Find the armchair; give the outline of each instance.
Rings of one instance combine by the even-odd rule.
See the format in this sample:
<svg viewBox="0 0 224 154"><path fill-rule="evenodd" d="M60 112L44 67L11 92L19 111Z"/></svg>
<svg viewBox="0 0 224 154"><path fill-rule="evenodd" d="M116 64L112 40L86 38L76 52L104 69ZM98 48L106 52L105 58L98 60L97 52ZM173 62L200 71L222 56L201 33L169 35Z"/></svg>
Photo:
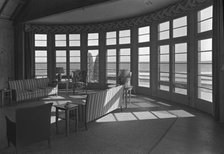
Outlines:
<svg viewBox="0 0 224 154"><path fill-rule="evenodd" d="M75 94L75 90L78 89L83 89L84 91L84 88L87 94L87 88L86 90L87 86L87 72L82 70L75 70L77 71L73 71L73 77L72 82L73 94Z"/></svg>
<svg viewBox="0 0 224 154"><path fill-rule="evenodd" d="M49 140L48 141L49 148L51 143L50 136L50 123L51 111L52 103L48 103L50 104L38 105L40 106L21 108L16 110L16 120L15 122L11 121L6 115L6 124L7 132L8 146L10 146L10 141L16 148L16 152L20 148L27 145L45 140Z"/></svg>

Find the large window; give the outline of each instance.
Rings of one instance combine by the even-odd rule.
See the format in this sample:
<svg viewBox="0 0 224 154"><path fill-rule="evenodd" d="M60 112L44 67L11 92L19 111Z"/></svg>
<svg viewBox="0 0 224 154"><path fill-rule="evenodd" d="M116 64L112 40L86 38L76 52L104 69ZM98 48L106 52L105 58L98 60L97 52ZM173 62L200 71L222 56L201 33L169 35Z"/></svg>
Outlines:
<svg viewBox="0 0 224 154"><path fill-rule="evenodd" d="M211 102L212 102L212 40L210 37L209 39L199 40L198 43L198 98Z"/></svg>
<svg viewBox="0 0 224 154"><path fill-rule="evenodd" d="M140 47L138 50L138 85L142 87L150 87L150 48L148 47Z"/></svg>
<svg viewBox="0 0 224 154"><path fill-rule="evenodd" d="M173 73L174 79L174 92L177 93L187 95L187 43L179 43L174 45L174 64L174 69Z"/></svg>
<svg viewBox="0 0 224 154"><path fill-rule="evenodd" d="M144 26L146 27L142 27L138 28L138 86L143 87L150 87L150 49L149 45L150 39L150 26Z"/></svg>
<svg viewBox="0 0 224 154"><path fill-rule="evenodd" d="M38 78L47 77L47 70L48 66L47 61L47 35L45 34L35 34L34 37L35 42L34 47L35 45L34 49L35 55L35 78Z"/></svg>
<svg viewBox="0 0 224 154"><path fill-rule="evenodd" d="M57 34L55 35L55 39L56 55L56 67L62 67L64 71L64 72L60 74L62 75L66 75L67 73L67 55L66 51L67 53L66 49L67 43L66 34Z"/></svg>
<svg viewBox="0 0 224 154"><path fill-rule="evenodd" d="M213 5L202 10L198 11L198 34L200 38L198 41L198 86L198 98L209 102L212 102L212 82L213 78L212 71L212 36L210 32L212 32L213 10Z"/></svg>
<svg viewBox="0 0 224 154"><path fill-rule="evenodd" d="M69 66L70 74L72 74L72 72L76 70L80 70L81 68L80 63L81 65L81 51L80 47L81 45L81 41L80 34L69 34Z"/></svg>
<svg viewBox="0 0 224 154"><path fill-rule="evenodd" d="M159 88L160 90L169 91L170 89L170 74L169 76L170 71L169 66L170 68L170 51L169 47L171 46L167 45L160 45L159 48L159 64L158 62L159 66Z"/></svg>
<svg viewBox="0 0 224 154"><path fill-rule="evenodd" d="M64 73L61 74L64 75L72 75L73 73L73 71L78 70L80 69L80 65L81 57L80 58L81 51L80 47L81 43L80 34L55 34L55 40L56 58L56 67L63 67Z"/></svg>

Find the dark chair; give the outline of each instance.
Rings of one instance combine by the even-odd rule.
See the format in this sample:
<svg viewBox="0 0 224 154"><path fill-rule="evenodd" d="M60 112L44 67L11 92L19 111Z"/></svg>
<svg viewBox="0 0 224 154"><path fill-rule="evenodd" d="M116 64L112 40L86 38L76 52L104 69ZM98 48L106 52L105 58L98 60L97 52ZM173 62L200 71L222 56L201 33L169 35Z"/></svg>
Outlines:
<svg viewBox="0 0 224 154"><path fill-rule="evenodd" d="M86 91L87 94L87 88L86 90L87 86L87 72L82 70L75 70L77 71L73 71L73 77L72 82L73 94L75 94L75 90L80 89L82 89Z"/></svg>
<svg viewBox="0 0 224 154"><path fill-rule="evenodd" d="M33 107L20 108L16 110L16 122L11 121L6 115L6 120L7 136L8 142L8 146L10 146L10 141L16 148L17 152L20 148L30 144L46 140L48 141L49 148L51 144L50 131L50 127L51 121L50 123L51 111L52 103L48 103L50 104L46 104Z"/></svg>

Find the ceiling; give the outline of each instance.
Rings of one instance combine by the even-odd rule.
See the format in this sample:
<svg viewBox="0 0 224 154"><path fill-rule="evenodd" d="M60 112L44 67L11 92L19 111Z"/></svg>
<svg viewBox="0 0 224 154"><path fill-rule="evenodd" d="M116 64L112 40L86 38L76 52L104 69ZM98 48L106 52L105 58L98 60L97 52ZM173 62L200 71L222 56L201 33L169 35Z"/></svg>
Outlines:
<svg viewBox="0 0 224 154"><path fill-rule="evenodd" d="M13 20L15 17L19 12L26 2L25 1L27 0L0 0L0 19L7 20Z"/></svg>
<svg viewBox="0 0 224 154"><path fill-rule="evenodd" d="M34 23L55 24L83 24L88 23L103 22L122 19L125 18L132 17L152 12L182 0L110 0L108 1L90 5L88 6L82 6L78 8L64 12L50 15L32 20L28 21L30 23Z"/></svg>

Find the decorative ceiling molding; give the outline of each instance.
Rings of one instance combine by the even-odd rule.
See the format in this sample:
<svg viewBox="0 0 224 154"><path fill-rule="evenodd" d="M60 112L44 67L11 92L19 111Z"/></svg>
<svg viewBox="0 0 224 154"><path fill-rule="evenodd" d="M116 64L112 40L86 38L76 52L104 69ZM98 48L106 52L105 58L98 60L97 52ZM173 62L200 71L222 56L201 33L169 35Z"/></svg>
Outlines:
<svg viewBox="0 0 224 154"><path fill-rule="evenodd" d="M36 33L71 33L90 32L109 31L121 29L130 28L136 26L143 26L147 24L151 24L152 22L157 21L171 17L177 15L185 13L194 9L200 5L204 3L210 2L213 0L183 0L179 2L169 6L156 12L141 16L137 17L131 18L115 21L103 23L91 24L68 25L46 25L40 24L42 25L34 24L25 24L25 32L29 32L32 31Z"/></svg>

